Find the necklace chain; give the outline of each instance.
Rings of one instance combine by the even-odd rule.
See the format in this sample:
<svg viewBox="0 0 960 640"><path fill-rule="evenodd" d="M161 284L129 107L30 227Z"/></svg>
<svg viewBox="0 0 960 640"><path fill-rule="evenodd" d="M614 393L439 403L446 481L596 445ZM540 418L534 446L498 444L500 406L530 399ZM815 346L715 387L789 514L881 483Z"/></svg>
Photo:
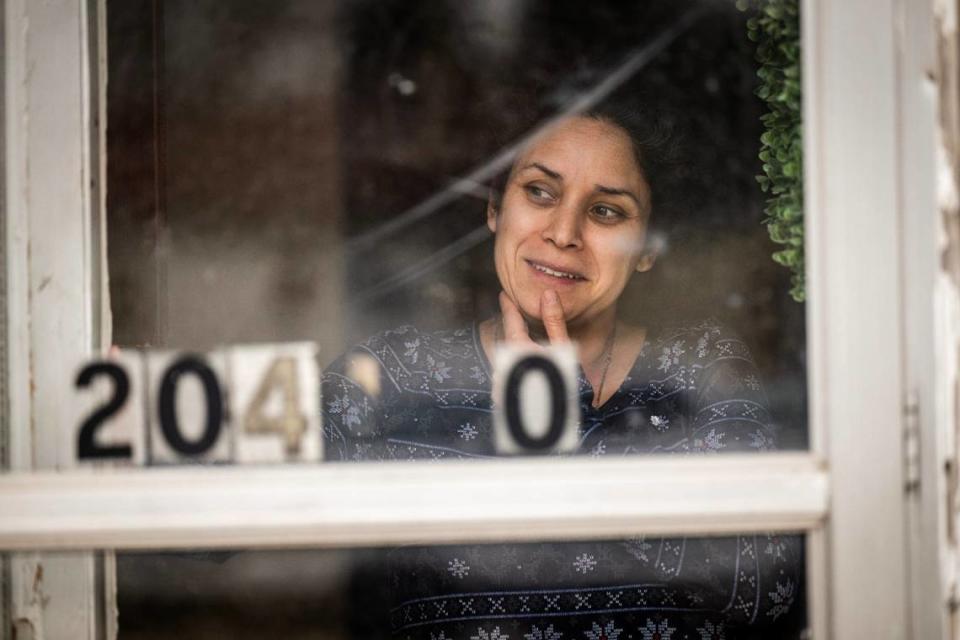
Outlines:
<svg viewBox="0 0 960 640"><path fill-rule="evenodd" d="M615 342L617 326L615 322L614 326L607 339L601 357L604 363L599 384L595 395L592 404L595 408L600 406L604 384L610 367L612 362L613 348Z"/></svg>

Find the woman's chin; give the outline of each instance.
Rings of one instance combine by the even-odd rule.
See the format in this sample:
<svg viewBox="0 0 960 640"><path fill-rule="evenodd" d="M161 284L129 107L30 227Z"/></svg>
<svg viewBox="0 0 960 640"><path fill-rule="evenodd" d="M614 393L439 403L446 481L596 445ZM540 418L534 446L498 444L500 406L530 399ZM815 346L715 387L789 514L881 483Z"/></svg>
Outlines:
<svg viewBox="0 0 960 640"><path fill-rule="evenodd" d="M520 305L519 308L520 312L524 319L529 324L542 324L542 316L538 307L531 309L529 305Z"/></svg>
<svg viewBox="0 0 960 640"><path fill-rule="evenodd" d="M529 323L531 322L542 323L543 317L541 310L541 301L539 297L529 296L521 299L519 308L525 320ZM563 310L564 317L568 319L572 316L577 307L569 300L565 299L561 293L560 298L561 306Z"/></svg>

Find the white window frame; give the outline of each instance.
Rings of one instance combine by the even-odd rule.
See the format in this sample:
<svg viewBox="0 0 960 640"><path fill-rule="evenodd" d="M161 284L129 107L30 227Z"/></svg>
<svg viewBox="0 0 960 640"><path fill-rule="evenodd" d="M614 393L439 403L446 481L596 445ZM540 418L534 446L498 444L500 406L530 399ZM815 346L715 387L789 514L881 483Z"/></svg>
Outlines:
<svg viewBox="0 0 960 640"><path fill-rule="evenodd" d="M9 398L13 473L0 480L0 549L34 551L14 558L13 612L47 637L113 637L109 604L97 603L99 566L93 554L62 555L52 551L99 548L324 545L606 536L651 533L805 530L808 542L809 614L815 638L945 637L942 558L925 550L943 528L939 441L945 418L930 409L939 399L932 283L940 272L926 257L936 249L935 125L937 85L926 78L933 61L933 0L804 0L803 5L805 173L810 452L742 457L636 459L619 462L498 461L472 464L328 465L308 468L77 471L64 456L62 425L71 424L63 367L109 343L109 317L104 264L102 176L103 0L4 0L4 154ZM904 417L920 406L921 473L905 470ZM43 565L46 608L31 604L30 570ZM465 506L458 496L479 486L478 501ZM590 497L569 511L578 486Z"/></svg>
<svg viewBox="0 0 960 640"><path fill-rule="evenodd" d="M66 462L58 427L69 411L65 396L52 383L61 364L89 353L109 338L106 296L104 231L101 191L103 164L101 82L103 4L99 2L4 0L4 199L7 348L4 376L8 384L9 465L13 471L25 472L62 467ZM10 591L5 607L19 638L102 638L114 632L114 616L108 616L101 583L108 577L99 553L17 553L9 559Z"/></svg>

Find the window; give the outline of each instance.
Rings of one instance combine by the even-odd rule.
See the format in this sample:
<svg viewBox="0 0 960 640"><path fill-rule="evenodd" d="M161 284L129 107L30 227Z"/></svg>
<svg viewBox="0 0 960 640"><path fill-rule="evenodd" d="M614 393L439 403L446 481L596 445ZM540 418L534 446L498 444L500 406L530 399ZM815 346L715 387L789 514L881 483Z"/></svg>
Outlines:
<svg viewBox="0 0 960 640"><path fill-rule="evenodd" d="M712 188L729 197L697 210L686 247L667 234L656 287L673 305L722 309L755 350L792 447L810 452L710 459L669 457L598 463L576 460L465 463L435 466L347 465L252 469L189 468L72 472L62 425L74 423L61 370L109 340L105 271L111 276L116 341L126 346L211 348L216 343L318 337L325 357L396 322L454 324L496 309L483 284L493 282L484 198L475 158L499 148L473 127L488 112L506 120L491 127L514 141L531 127L493 107L555 84L560 92L532 105L544 111L593 87L592 61L630 62L631 23L593 12L587 18L612 28L610 39L586 38L582 75L555 80L570 64L553 54L519 67L495 58L510 41L510 21L540 15L532 4L505 16L449 9L450 32L431 27L440 12L405 21L387 6L350 5L335 16L311 16L308 8L187 8L171 1L144 13L152 30L130 32L131 66L117 72L114 90L141 68L154 75L133 117L151 113L148 123L109 117L106 138L99 124L114 105L104 89L100 58L116 27L110 6L65 3L60 9L8 2L5 130L11 372L29 370L37 391L32 395L24 377L10 377L11 467L31 473L3 478L0 500L12 507L3 541L5 549L197 548L320 544L357 547L404 542L464 543L464 528L450 513L492 524L484 542L503 537L584 539L625 535L790 530L807 534L811 619L816 633L837 635L901 625L906 612L906 557L863 543L880 531L887 550L904 548L901 458L901 336L898 216L910 188L895 159L902 144L895 76L917 78L920 72L894 55L893 8L803 4L810 398L805 401L800 315L788 310L769 326L751 320L788 308L781 270L753 272L762 235L726 241L717 229L736 225L711 207L741 202L746 221L760 216L743 195L750 183L750 151L722 135L755 126L748 108L725 111L744 119L700 126L722 138L714 145L700 144L696 161L730 178L689 187L685 196L702 199ZM683 68L684 55L713 64L710 52L743 21L736 11L710 2L711 22L672 3L650 10L635 65L669 64L640 52L656 44ZM517 507L499 520L489 518L506 503L444 510L474 475L490 469ZM59 562L63 574L97 593L93 558L13 558L10 580L22 583L30 563ZM704 101L733 100L720 79L750 77L737 65L689 83ZM596 502L569 506L557 495L577 473L608 489ZM418 476L438 493L421 513L398 491ZM351 34L407 33L384 49L349 48ZM379 227L379 211L413 211L423 225ZM736 257L708 268L668 269L715 251ZM287 37L279 49L257 39L259 19ZM487 112L448 108L474 93L494 103ZM226 59L249 63L248 73L204 74ZM670 50L669 35L696 33L694 52ZM664 502L626 500L614 490L619 482ZM457 72L458 54L480 60L478 76ZM574 44L547 32L548 52L570 53ZM205 77L221 92L209 105L197 99ZM865 622L858 609L868 592L881 611ZM368 497L347 509L334 485ZM307 37L318 22L337 26L328 40ZM334 98L318 90L332 77L346 89ZM80 65L62 65L53 52L79 52ZM318 125L336 116L351 124L331 133ZM297 102L330 100L321 117ZM331 52L322 66L309 65L315 46ZM872 574L888 578L877 590L860 588ZM500 80L517 94L481 91ZM384 248L363 254L363 239L372 237ZM540 500L510 488L541 486ZM463 130L473 137L458 145L444 140ZM678 282L701 293L673 297ZM177 28L202 34L178 43ZM232 187L222 197L209 189L225 182ZM648 311L670 316L678 311L665 305ZM303 509L303 487L318 487ZM29 113L28 130L10 125ZM147 262L135 259L145 237ZM167 83L179 74L197 84ZM768 277L782 282L762 295ZM404 141L427 141L419 152ZM458 28L476 40L452 38ZM277 217L258 221L268 206ZM249 84L262 90L230 94ZM683 77L660 71L661 81ZM870 243L856 235L870 227Z"/></svg>

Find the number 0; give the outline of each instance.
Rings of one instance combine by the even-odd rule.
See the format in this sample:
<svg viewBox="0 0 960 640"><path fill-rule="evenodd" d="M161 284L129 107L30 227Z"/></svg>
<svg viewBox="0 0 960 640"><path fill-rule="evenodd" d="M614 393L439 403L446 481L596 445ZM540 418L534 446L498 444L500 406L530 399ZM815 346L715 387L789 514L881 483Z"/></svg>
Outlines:
<svg viewBox="0 0 960 640"><path fill-rule="evenodd" d="M165 439L174 450L181 454L195 456L203 454L215 444L219 436L223 420L223 399L216 376L210 367L199 358L194 356L186 356L181 358L168 368L161 381L159 396L159 413L161 430ZM176 401L177 385L182 375L195 374L202 384L206 401L206 417L204 431L197 441L188 441L181 432L176 414Z"/></svg>
<svg viewBox="0 0 960 640"><path fill-rule="evenodd" d="M567 415L566 392L563 376L554 363L543 356L533 355L528 356L517 362L510 372L505 388L505 407L507 427L512 437L517 444L530 451L546 451L557 445L563 435ZM524 427L520 406L520 390L524 377L535 371L539 371L547 377L550 393L550 418L546 433L540 437L532 437Z"/></svg>

